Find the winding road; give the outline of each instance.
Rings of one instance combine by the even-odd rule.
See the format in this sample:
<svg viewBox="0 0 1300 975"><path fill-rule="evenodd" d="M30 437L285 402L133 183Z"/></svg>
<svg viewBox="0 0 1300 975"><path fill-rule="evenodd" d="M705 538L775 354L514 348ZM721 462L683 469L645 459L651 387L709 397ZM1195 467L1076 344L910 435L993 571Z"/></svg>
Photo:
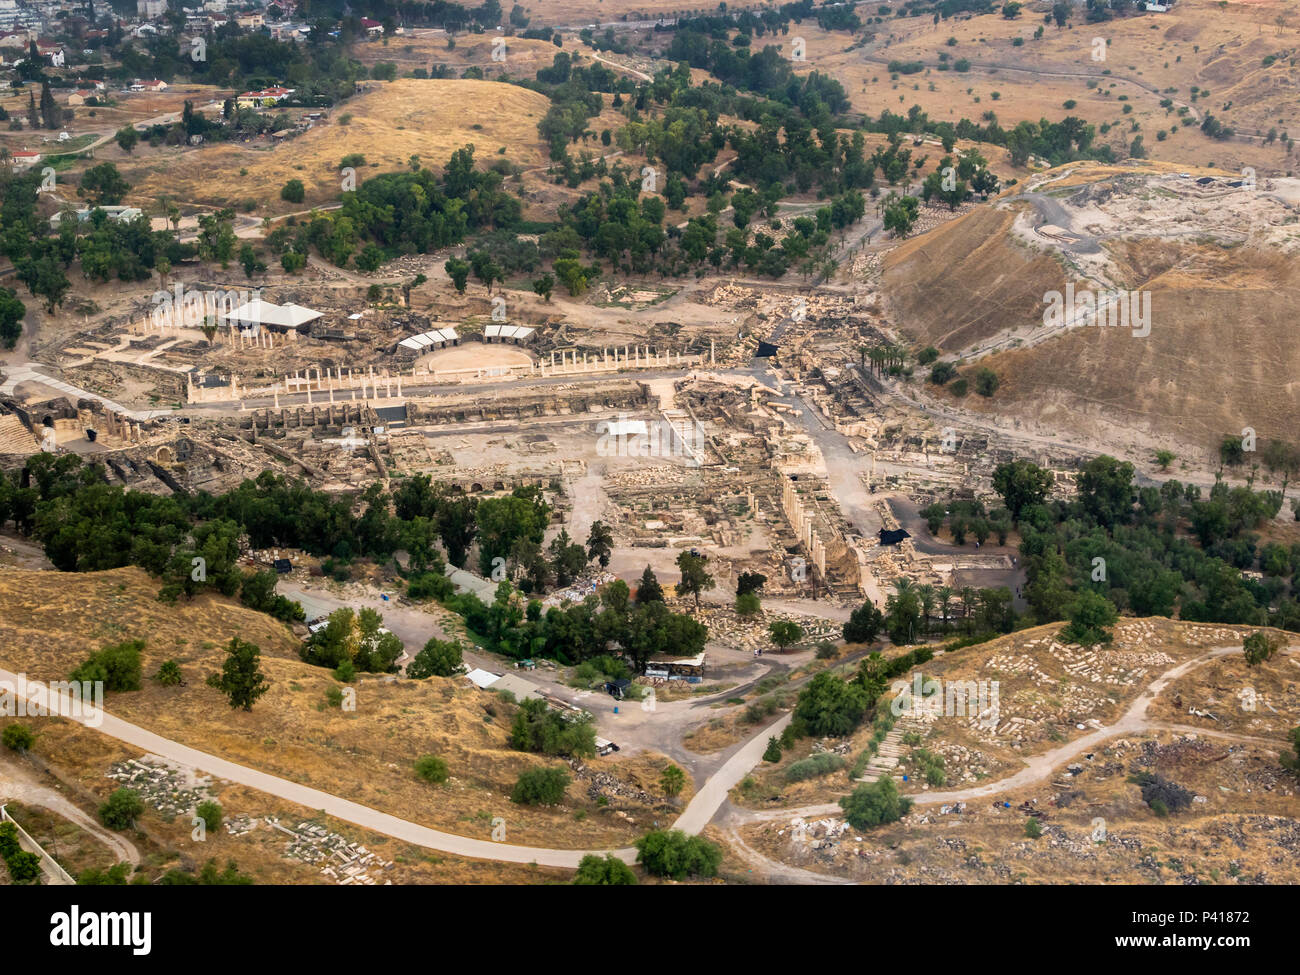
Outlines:
<svg viewBox="0 0 1300 975"><path fill-rule="evenodd" d="M60 711L70 719L139 749L228 781L234 782L415 845L455 855L490 860L575 869L584 855L612 853L628 864L635 862L636 850L630 847L613 850L567 850L518 846L446 833L393 816L341 797L229 761L166 738L104 711L98 723L74 709L68 695L59 693ZM695 795L673 827L696 833L712 819L729 789L760 761L768 735L778 734L791 717L787 715L777 720L736 751ZM0 678L32 701L33 693L18 675L0 668Z"/></svg>
<svg viewBox="0 0 1300 975"><path fill-rule="evenodd" d="M611 854L630 864L636 861L635 848L588 851L518 846L443 832L374 809L355 802L194 749L104 712L99 723L86 716L68 718L141 750L257 790L415 845L463 857L573 869L588 853ZM1011 776L967 789L933 792L912 797L917 805L931 805L987 797L1044 781L1066 760L1115 736L1154 730L1195 731L1209 736L1264 743L1269 741L1152 721L1147 715L1152 701L1173 681L1202 664L1240 650L1239 645L1216 648L1169 669L1143 690L1117 722L1026 761L1025 768ZM769 736L779 735L793 717L787 713L745 742L708 778L672 826L689 833L698 833L714 819L730 791L760 761ZM758 812L728 806L725 819L734 836L736 826L775 819L832 815L841 811L837 803ZM776 878L805 883L812 878L807 872L773 864L741 843L740 856ZM0 668L0 680L16 688L27 688L17 675ZM76 714L66 694L59 694L63 714ZM127 859L137 862L125 848L118 851ZM85 825L85 813L70 817Z"/></svg>

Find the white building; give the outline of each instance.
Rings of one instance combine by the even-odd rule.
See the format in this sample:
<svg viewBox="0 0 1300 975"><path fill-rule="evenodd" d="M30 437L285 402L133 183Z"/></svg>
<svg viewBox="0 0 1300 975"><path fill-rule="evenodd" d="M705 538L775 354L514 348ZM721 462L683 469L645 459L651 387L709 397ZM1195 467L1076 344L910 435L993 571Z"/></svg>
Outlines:
<svg viewBox="0 0 1300 975"><path fill-rule="evenodd" d="M137 0L137 16L146 20L152 20L162 16L167 12L168 7L167 0Z"/></svg>

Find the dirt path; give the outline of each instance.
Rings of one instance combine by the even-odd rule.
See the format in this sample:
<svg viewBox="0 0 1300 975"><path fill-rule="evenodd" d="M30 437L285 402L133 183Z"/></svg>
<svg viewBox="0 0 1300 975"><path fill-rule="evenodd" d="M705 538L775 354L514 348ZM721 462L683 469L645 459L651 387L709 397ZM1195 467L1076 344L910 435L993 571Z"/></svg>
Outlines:
<svg viewBox="0 0 1300 975"><path fill-rule="evenodd" d="M576 869L583 855L611 853L629 864L636 861L636 849L568 850L516 846L441 832L301 784L253 769L186 746L105 712L95 730L150 753L231 782L235 782L405 842L451 854L480 859ZM708 779L673 826L696 834L712 819L731 788L760 760L768 735L778 734L791 717L787 714L763 730L739 749ZM66 814L88 828L95 825L73 806ZM16 687L25 687L14 674L0 668L0 679ZM61 694L63 713L74 713L66 694ZM90 727L86 717L68 718ZM130 851L117 847L125 858L130 858ZM62 798L53 793L50 800Z"/></svg>
<svg viewBox="0 0 1300 975"><path fill-rule="evenodd" d="M1218 647L1175 666L1150 683L1114 724L1092 732L1054 749L1026 759L1024 768L1010 776L967 789L931 792L910 796L916 805L932 805L983 798L1015 790L1050 778L1059 766L1080 753L1095 749L1100 743L1113 737L1153 730L1175 730L1211 735L1209 731L1153 721L1147 716L1150 705L1169 684L1191 670L1216 658L1241 651L1241 646ZM840 814L839 804L821 804L789 809L747 813L737 809L746 821L766 821L799 816L813 818ZM1214 736L1233 738L1246 742L1280 744L1266 740L1220 733ZM1290 654L1295 651L1289 647L1283 653Z"/></svg>
<svg viewBox="0 0 1300 975"><path fill-rule="evenodd" d="M16 801L25 805L41 807L59 815L83 829L110 848L120 862L125 861L137 866L142 862L138 849L126 838L103 828L94 819L56 790L41 784L33 773L9 757L0 757L0 801Z"/></svg>

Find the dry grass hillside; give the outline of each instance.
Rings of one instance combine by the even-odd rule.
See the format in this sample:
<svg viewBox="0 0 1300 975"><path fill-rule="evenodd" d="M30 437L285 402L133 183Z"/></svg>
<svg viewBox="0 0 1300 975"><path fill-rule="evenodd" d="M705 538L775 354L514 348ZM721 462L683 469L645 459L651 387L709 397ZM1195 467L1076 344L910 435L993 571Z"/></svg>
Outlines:
<svg viewBox="0 0 1300 975"><path fill-rule="evenodd" d="M113 714L185 744L436 828L472 835L489 835L492 816L506 817L512 842L535 846L599 848L627 843L645 829L662 803L657 780L666 760L656 756L590 761L588 769L612 775L627 793L649 793L649 802L630 795L608 794L608 805L598 807L588 779L575 778L564 805L544 809L512 805L507 795L523 769L560 762L509 749L508 732L514 708L495 695L475 690L463 680L434 678L416 682L366 674L356 681L356 709L349 713L327 702L327 691L342 686L324 669L301 663L295 651L300 642L276 621L220 599L206 597L172 608L156 601L157 583L138 569L83 574L0 570L0 665L38 680L64 678L93 648L130 639L145 639L143 674L152 675L166 658L178 661L187 684L168 688L146 678L140 691L108 694L105 707ZM259 644L270 689L249 712L233 711L204 678L220 669L226 643L235 635ZM452 776L444 786L430 787L412 774L413 761L428 753L445 758ZM76 764L78 751L50 748L45 756L50 762ZM58 739L47 731L47 746Z"/></svg>
<svg viewBox="0 0 1300 975"><path fill-rule="evenodd" d="M1021 121L1058 120L1069 113L1110 131L1097 135L1124 157L1134 136L1141 134L1149 156L1187 166L1216 164L1236 171L1247 164L1267 173L1285 173L1300 168L1297 154L1276 141L1266 145L1261 138L1216 141L1200 132L1199 122L1208 112L1243 136L1264 136L1270 128L1295 136L1300 129L1294 93L1300 78L1300 21L1290 4L1278 1L1221 6L1216 0L1182 0L1165 14L1142 13L1099 24L1086 24L1080 3L1068 28L1045 27L1042 37L1035 37L1047 5L1028 3L1020 16L1010 21L999 14L949 19L936 26L927 18L888 19L870 27L875 39L865 51L844 33L825 33L809 22L799 27L808 44L808 69L828 72L842 82L856 109L873 115L918 104L933 118L954 121L964 117L975 120L992 110L1007 130ZM926 71L892 77L886 67L889 60L924 62ZM938 70L943 56L950 66L963 58L971 64L970 71ZM1093 61L1093 38L1105 39L1105 61ZM1179 127L1178 108L1187 106L1189 126ZM1288 23L1279 30L1274 19L1288 14Z"/></svg>
<svg viewBox="0 0 1300 975"><path fill-rule="evenodd" d="M524 169L545 164L547 154L538 137L537 124L550 106L546 96L508 84L487 81L402 79L388 83L371 82L375 88L333 111L330 121L287 143L264 149L251 149L225 143L149 164L145 171L127 176L136 185L132 195L149 201L163 194L189 201L219 205L250 198L280 206L279 191L289 179L301 179L307 191L304 206L337 201L340 185L338 171L342 157L359 152L367 164L357 175L359 182L376 173L405 168L414 154L427 166L442 167L451 153L469 143L475 144L477 158L483 165L501 157Z"/></svg>
<svg viewBox="0 0 1300 975"><path fill-rule="evenodd" d="M874 883L1175 883L1295 883L1300 824L1295 817L1300 781L1280 764L1300 701L1300 677L1295 650L1250 669L1238 648L1247 629L1153 619L1122 619L1111 644L1091 650L1057 642L1059 624L1038 627L937 657L919 670L942 682L941 701L952 682L999 682L996 728L965 714L914 715L905 709L894 728L891 748L897 749L899 789L921 803L900 822L869 831L843 830L818 814L801 829L792 808L833 802L853 788L846 770L791 784L783 773L806 749L789 754L732 792L733 801L774 814L765 822L740 829L742 841L768 857L797 866ZM1144 800L1138 773L1156 774L1185 792L1186 803L1165 813ZM848 766L867 744L872 731L861 727L843 752ZM1029 838L1024 824L1030 814L1039 820L1042 838ZM927 783L924 768L940 758L942 776ZM841 742L829 738L819 743L826 751L841 751ZM1186 670L1153 688L1152 684L1180 666ZM1132 717L1146 703L1145 718Z"/></svg>
<svg viewBox="0 0 1300 975"><path fill-rule="evenodd" d="M1254 193L1228 187L1221 172L1217 185L1203 190L1173 173L1084 166L1034 182L1034 196L1014 193L903 243L886 255L882 280L898 325L909 338L995 370L1002 384L992 399L968 394L960 406L1095 436L1117 427L1135 435L1209 450L1224 434L1250 426L1263 438L1295 439L1294 418L1300 411L1300 347L1293 340L1293 310L1300 297L1295 205L1264 187ZM1046 291L1064 292L1068 282L1080 289L1116 288L1150 293L1150 333L1142 337L1125 328L1047 328L1043 323ZM1091 250L1062 244L1057 227L1096 244Z"/></svg>
<svg viewBox="0 0 1300 975"><path fill-rule="evenodd" d="M914 342L946 349L960 349L991 337L1008 326L1008 319L1026 321L1040 315L1043 290L1065 286L1064 268L1047 254L1028 252L1009 236L1015 215L1013 211L979 207L925 234L902 242L885 257L883 283L899 322Z"/></svg>

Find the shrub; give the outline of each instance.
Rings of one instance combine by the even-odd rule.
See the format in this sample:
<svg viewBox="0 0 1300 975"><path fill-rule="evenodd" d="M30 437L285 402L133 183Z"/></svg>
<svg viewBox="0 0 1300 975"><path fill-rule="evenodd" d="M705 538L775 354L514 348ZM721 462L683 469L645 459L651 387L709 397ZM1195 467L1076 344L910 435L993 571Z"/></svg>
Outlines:
<svg viewBox="0 0 1300 975"><path fill-rule="evenodd" d="M455 587L445 574L429 571L412 576L408 583L407 592L408 597L416 601L436 600L440 601L452 595Z"/></svg>
<svg viewBox="0 0 1300 975"><path fill-rule="evenodd" d="M797 782L825 775L843 768L846 763L842 757L833 753L820 752L794 762L786 769L785 774L787 782Z"/></svg>
<svg viewBox="0 0 1300 975"><path fill-rule="evenodd" d="M220 804L215 801L209 800L197 805L195 814L204 824L206 832L213 833L220 829L223 821L223 810Z"/></svg>
<svg viewBox="0 0 1300 975"><path fill-rule="evenodd" d="M572 883L576 885L635 885L637 881L635 873L622 861L612 854L606 854L603 858L593 853L582 858Z"/></svg>
<svg viewBox="0 0 1300 975"><path fill-rule="evenodd" d="M589 757L595 755L595 731L590 718L570 719L552 710L542 699L521 701L510 731L510 743L515 749L551 755Z"/></svg>
<svg viewBox="0 0 1300 975"><path fill-rule="evenodd" d="M175 660L170 659L163 662L153 679L163 686L178 686L184 683L182 673L178 664Z"/></svg>
<svg viewBox="0 0 1300 975"><path fill-rule="evenodd" d="M950 362L936 362L931 368L929 376L929 381L938 385L943 385L955 377L957 372L955 365Z"/></svg>
<svg viewBox="0 0 1300 975"><path fill-rule="evenodd" d="M828 640L824 640L818 643L815 652L816 659L822 660L834 658L838 652L838 646L833 642Z"/></svg>
<svg viewBox="0 0 1300 975"><path fill-rule="evenodd" d="M996 391L1000 384L998 376L990 369L985 367L978 370L975 377L975 389L978 394L985 397L991 397Z"/></svg>
<svg viewBox="0 0 1300 975"><path fill-rule="evenodd" d="M512 802L527 805L556 805L563 799L570 780L569 774L561 768L535 768L527 770L520 775L511 793L510 798Z"/></svg>
<svg viewBox="0 0 1300 975"><path fill-rule="evenodd" d="M649 874L682 880L689 876L706 877L715 876L723 855L720 847L698 836L689 835L679 830L655 830L636 841L638 860Z"/></svg>
<svg viewBox="0 0 1300 975"><path fill-rule="evenodd" d="M1041 825L1038 818L1030 816L1027 820L1025 826L1025 834L1028 838L1037 839L1042 835Z"/></svg>
<svg viewBox="0 0 1300 975"><path fill-rule="evenodd" d="M280 192L281 199L293 203L302 203L305 196L305 189L302 181L295 178L288 181L282 188Z"/></svg>
<svg viewBox="0 0 1300 975"><path fill-rule="evenodd" d="M844 812L846 820L856 829L861 830L899 820L909 811L913 800L900 796L892 777L886 776L873 783L860 784L850 795L840 799L839 803Z"/></svg>
<svg viewBox="0 0 1300 975"><path fill-rule="evenodd" d="M771 763L779 762L782 756L781 744L775 736L771 736L762 757L763 761Z"/></svg>
<svg viewBox="0 0 1300 975"><path fill-rule="evenodd" d="M74 681L102 681L106 691L136 691L140 689L141 675L141 663L140 654L145 645L143 640L136 640L105 647L94 653L72 672L70 679Z"/></svg>
<svg viewBox="0 0 1300 975"><path fill-rule="evenodd" d="M445 782L450 775L446 761L440 757L431 754L422 756L415 762L415 771L418 776L428 782L438 784Z"/></svg>
<svg viewBox="0 0 1300 975"><path fill-rule="evenodd" d="M27 884L39 879L41 872L41 861L39 856L34 853L20 850L11 856L6 858L6 863L12 881L17 884Z"/></svg>
<svg viewBox="0 0 1300 975"><path fill-rule="evenodd" d="M17 752L26 752L34 745L35 735L28 726L21 724L12 724L5 727L0 739L2 739L4 747Z"/></svg>
<svg viewBox="0 0 1300 975"><path fill-rule="evenodd" d="M99 815L102 823L110 829L123 830L134 826L136 819L144 812L144 805L136 791L125 787L120 787L111 794L109 798L99 809Z"/></svg>
<svg viewBox="0 0 1300 975"><path fill-rule="evenodd" d="M761 611L761 604L759 596L753 592L747 592L737 595L735 602L735 610L738 615L743 616L750 616L755 615Z"/></svg>

